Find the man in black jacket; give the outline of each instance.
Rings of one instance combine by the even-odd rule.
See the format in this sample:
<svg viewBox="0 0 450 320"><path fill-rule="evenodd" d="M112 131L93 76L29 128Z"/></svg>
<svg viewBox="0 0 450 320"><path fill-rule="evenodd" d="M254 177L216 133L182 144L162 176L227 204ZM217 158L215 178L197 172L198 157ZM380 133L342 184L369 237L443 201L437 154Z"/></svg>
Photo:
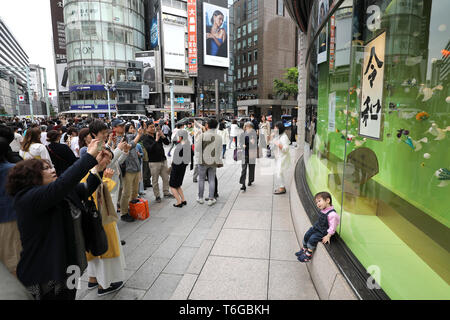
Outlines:
<svg viewBox="0 0 450 320"><path fill-rule="evenodd" d="M165 198L173 198L169 191L169 172L163 144L168 146L170 143L167 137L163 133L160 126L150 121L147 124L147 135L144 135L142 139L143 144L148 154L150 171L151 171L153 191L157 202L160 203L161 201L158 178L161 176L163 183L163 192Z"/></svg>

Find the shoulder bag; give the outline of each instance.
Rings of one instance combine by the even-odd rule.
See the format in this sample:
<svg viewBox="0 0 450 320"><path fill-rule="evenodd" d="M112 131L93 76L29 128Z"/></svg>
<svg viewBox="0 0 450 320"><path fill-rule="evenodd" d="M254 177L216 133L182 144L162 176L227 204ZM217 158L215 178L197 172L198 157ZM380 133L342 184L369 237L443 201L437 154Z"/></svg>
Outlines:
<svg viewBox="0 0 450 320"><path fill-rule="evenodd" d="M86 197L84 201L85 206L86 210L83 215L82 222L83 232L85 240L86 251L97 257L105 254L108 250L108 242L106 234L102 224L102 217L96 206L95 202L90 197ZM85 184L86 188L87 193L87 187Z"/></svg>

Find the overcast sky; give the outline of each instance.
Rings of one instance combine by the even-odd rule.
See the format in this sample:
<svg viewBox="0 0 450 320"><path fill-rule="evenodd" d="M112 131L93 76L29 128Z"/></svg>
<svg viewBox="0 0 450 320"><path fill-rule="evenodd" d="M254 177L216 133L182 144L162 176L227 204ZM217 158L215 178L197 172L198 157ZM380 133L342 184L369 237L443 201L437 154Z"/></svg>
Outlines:
<svg viewBox="0 0 450 320"><path fill-rule="evenodd" d="M55 89L55 78L51 19L50 4L50 0L0 0L0 16L28 56L31 64L37 64L47 69L47 80L50 89Z"/></svg>

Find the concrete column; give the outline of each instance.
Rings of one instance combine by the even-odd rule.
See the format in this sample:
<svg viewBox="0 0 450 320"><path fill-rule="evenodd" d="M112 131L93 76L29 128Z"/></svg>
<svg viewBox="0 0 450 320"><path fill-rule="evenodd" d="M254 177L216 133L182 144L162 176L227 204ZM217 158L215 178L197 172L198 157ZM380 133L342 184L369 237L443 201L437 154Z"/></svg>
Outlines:
<svg viewBox="0 0 450 320"><path fill-rule="evenodd" d="M306 105L307 81L307 68L305 65L306 61L306 57L308 46L307 40L307 36L304 32L299 32L299 42L298 40L300 54L299 67L299 83L298 106L297 130L298 136L298 147L302 152L299 154L302 154L304 147L305 143L305 139Z"/></svg>

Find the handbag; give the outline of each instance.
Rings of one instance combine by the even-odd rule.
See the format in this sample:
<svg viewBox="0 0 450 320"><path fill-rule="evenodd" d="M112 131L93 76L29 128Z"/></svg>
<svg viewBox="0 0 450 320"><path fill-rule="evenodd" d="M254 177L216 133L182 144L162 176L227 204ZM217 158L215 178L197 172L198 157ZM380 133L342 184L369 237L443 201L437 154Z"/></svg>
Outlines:
<svg viewBox="0 0 450 320"><path fill-rule="evenodd" d="M82 221L83 233L84 235L86 251L97 257L105 254L108 250L108 242L105 230L104 230L102 222L102 217L96 206L95 202L91 198L87 198L84 202L86 210L83 214Z"/></svg>

